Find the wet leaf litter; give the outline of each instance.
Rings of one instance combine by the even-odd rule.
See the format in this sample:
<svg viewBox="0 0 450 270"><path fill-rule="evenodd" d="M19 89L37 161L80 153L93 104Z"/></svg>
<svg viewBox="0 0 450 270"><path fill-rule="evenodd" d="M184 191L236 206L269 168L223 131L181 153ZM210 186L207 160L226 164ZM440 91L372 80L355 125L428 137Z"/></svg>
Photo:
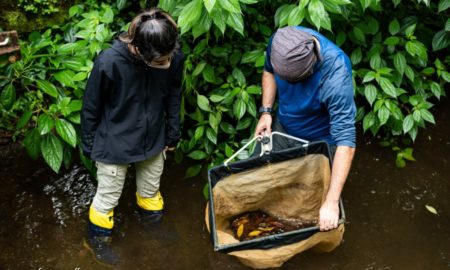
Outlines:
<svg viewBox="0 0 450 270"><path fill-rule="evenodd" d="M270 235L278 234L310 227L313 227L317 225L317 221L313 220L309 221L305 220L287 220L273 217L261 210L257 210L241 214L231 219L230 226L236 239L240 241L244 241Z"/></svg>

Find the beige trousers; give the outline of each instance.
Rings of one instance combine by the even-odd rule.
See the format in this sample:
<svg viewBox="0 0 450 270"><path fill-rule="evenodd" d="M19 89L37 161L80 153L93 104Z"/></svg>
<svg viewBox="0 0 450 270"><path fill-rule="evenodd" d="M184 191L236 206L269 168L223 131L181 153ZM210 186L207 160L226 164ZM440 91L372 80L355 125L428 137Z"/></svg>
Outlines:
<svg viewBox="0 0 450 270"><path fill-rule="evenodd" d="M99 212L105 214L114 209L117 205L122 192L123 187L128 167L128 164L107 164L99 162L96 162L97 170L97 178L98 184L96 194L91 205ZM143 161L135 163L136 175L136 181L137 191L142 198L153 198L157 193L160 186L160 178L163 172L164 162L163 154L162 153Z"/></svg>

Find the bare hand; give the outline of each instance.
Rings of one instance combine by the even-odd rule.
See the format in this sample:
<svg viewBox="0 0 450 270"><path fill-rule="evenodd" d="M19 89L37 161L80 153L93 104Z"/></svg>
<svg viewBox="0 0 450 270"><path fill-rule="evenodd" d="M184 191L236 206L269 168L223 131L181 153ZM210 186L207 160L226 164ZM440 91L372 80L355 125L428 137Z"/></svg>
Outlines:
<svg viewBox="0 0 450 270"><path fill-rule="evenodd" d="M265 113L263 114L262 114L256 127L255 134L255 136L262 135L268 135L271 133L272 117L270 114L266 113Z"/></svg>
<svg viewBox="0 0 450 270"><path fill-rule="evenodd" d="M319 216L319 226L321 231L326 231L331 230L337 228L338 224L339 216L339 202L333 202L325 201L321 207L320 209Z"/></svg>
<svg viewBox="0 0 450 270"><path fill-rule="evenodd" d="M174 151L176 147L171 147L165 146L164 152L169 151Z"/></svg>

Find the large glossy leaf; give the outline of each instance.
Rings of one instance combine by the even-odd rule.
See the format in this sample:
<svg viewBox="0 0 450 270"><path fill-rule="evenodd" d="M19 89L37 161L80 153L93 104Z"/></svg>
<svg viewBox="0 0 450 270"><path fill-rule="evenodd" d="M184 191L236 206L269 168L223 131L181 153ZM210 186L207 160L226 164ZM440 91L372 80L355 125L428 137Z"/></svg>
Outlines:
<svg viewBox="0 0 450 270"><path fill-rule="evenodd" d="M394 61L394 65L398 72L402 75L404 74L406 66L406 59L402 53L399 52L395 54L393 59Z"/></svg>
<svg viewBox="0 0 450 270"><path fill-rule="evenodd" d="M201 95L197 95L197 104L202 110L206 111L210 111L209 102L208 98L205 96Z"/></svg>
<svg viewBox="0 0 450 270"><path fill-rule="evenodd" d="M55 79L65 86L72 86L74 85L73 78L75 75L75 73L73 71L69 70L64 70L54 74Z"/></svg>
<svg viewBox="0 0 450 270"><path fill-rule="evenodd" d="M4 87L4 88L0 96L1 103L4 107L9 108L13 105L16 99L16 90L13 84L11 83Z"/></svg>
<svg viewBox="0 0 450 270"><path fill-rule="evenodd" d="M50 133L43 137L43 139L40 145L41 147L41 152L44 159L51 168L57 173L58 173L62 163L63 155L63 145L59 139L52 134Z"/></svg>
<svg viewBox="0 0 450 270"><path fill-rule="evenodd" d="M77 138L75 129L71 123L64 119L56 119L55 124L56 130L57 132L63 140L73 147L77 146L76 145Z"/></svg>
<svg viewBox="0 0 450 270"><path fill-rule="evenodd" d="M49 115L44 113L45 114L41 114L38 119L38 128L40 135L44 135L48 133L52 130L54 126L54 122L53 118Z"/></svg>
<svg viewBox="0 0 450 270"><path fill-rule="evenodd" d="M403 131L405 134L409 132L413 127L414 126L414 122L413 115L412 116L411 114L406 116L403 122Z"/></svg>
<svg viewBox="0 0 450 270"><path fill-rule="evenodd" d="M186 32L196 23L200 16L202 11L203 6L201 0L193 0L188 3L182 10L180 15L178 18L178 24L181 28L181 30L182 34Z"/></svg>
<svg viewBox="0 0 450 270"><path fill-rule="evenodd" d="M379 83L383 91L390 96L395 98L396 96L397 98L396 90L393 84L386 78L382 77L379 79Z"/></svg>
<svg viewBox="0 0 450 270"><path fill-rule="evenodd" d="M244 26L243 17L241 13L237 13L233 12L228 15L227 24L228 25L243 36L244 34Z"/></svg>
<svg viewBox="0 0 450 270"><path fill-rule="evenodd" d="M217 0L224 9L232 13L241 13L241 9L240 7L239 0Z"/></svg>
<svg viewBox="0 0 450 270"><path fill-rule="evenodd" d="M207 13L211 13L212 9L213 9L216 2L216 0L203 0L204 5L206 9L209 12Z"/></svg>
<svg viewBox="0 0 450 270"><path fill-rule="evenodd" d="M188 154L188 158L189 157L195 160L201 160L206 158L207 156L207 155L204 151L196 150Z"/></svg>
<svg viewBox="0 0 450 270"><path fill-rule="evenodd" d="M444 30L441 30L434 35L432 42L433 51L436 51L441 50L447 48L450 44L450 33Z"/></svg>
<svg viewBox="0 0 450 270"><path fill-rule="evenodd" d="M448 9L449 7L450 9L450 0L440 0L439 3L438 8L438 12L442 12Z"/></svg>
<svg viewBox="0 0 450 270"><path fill-rule="evenodd" d="M36 159L39 157L41 144L41 134L40 136L39 131L36 127L27 133L23 142L28 154L29 154L31 158Z"/></svg>
<svg viewBox="0 0 450 270"><path fill-rule="evenodd" d="M365 96L368 101L371 106L375 100L377 96L378 92L375 86L371 84L367 84L366 86L365 84L365 88L364 92Z"/></svg>
<svg viewBox="0 0 450 270"><path fill-rule="evenodd" d="M58 92L56 86L54 86L51 82L43 80L37 80L37 87L45 93L55 98L59 97L58 96Z"/></svg>

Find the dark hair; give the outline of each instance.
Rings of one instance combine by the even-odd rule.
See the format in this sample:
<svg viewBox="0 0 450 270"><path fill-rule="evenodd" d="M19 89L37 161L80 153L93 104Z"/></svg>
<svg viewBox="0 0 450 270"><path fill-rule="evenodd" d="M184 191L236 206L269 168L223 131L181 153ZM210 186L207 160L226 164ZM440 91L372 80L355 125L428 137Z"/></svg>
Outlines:
<svg viewBox="0 0 450 270"><path fill-rule="evenodd" d="M147 61L151 61L162 56L170 54L179 49L178 32L177 24L174 21L169 14L158 8L153 8L137 15L132 21L127 32L120 35L119 39L123 42L130 44L136 47L143 58Z"/></svg>

